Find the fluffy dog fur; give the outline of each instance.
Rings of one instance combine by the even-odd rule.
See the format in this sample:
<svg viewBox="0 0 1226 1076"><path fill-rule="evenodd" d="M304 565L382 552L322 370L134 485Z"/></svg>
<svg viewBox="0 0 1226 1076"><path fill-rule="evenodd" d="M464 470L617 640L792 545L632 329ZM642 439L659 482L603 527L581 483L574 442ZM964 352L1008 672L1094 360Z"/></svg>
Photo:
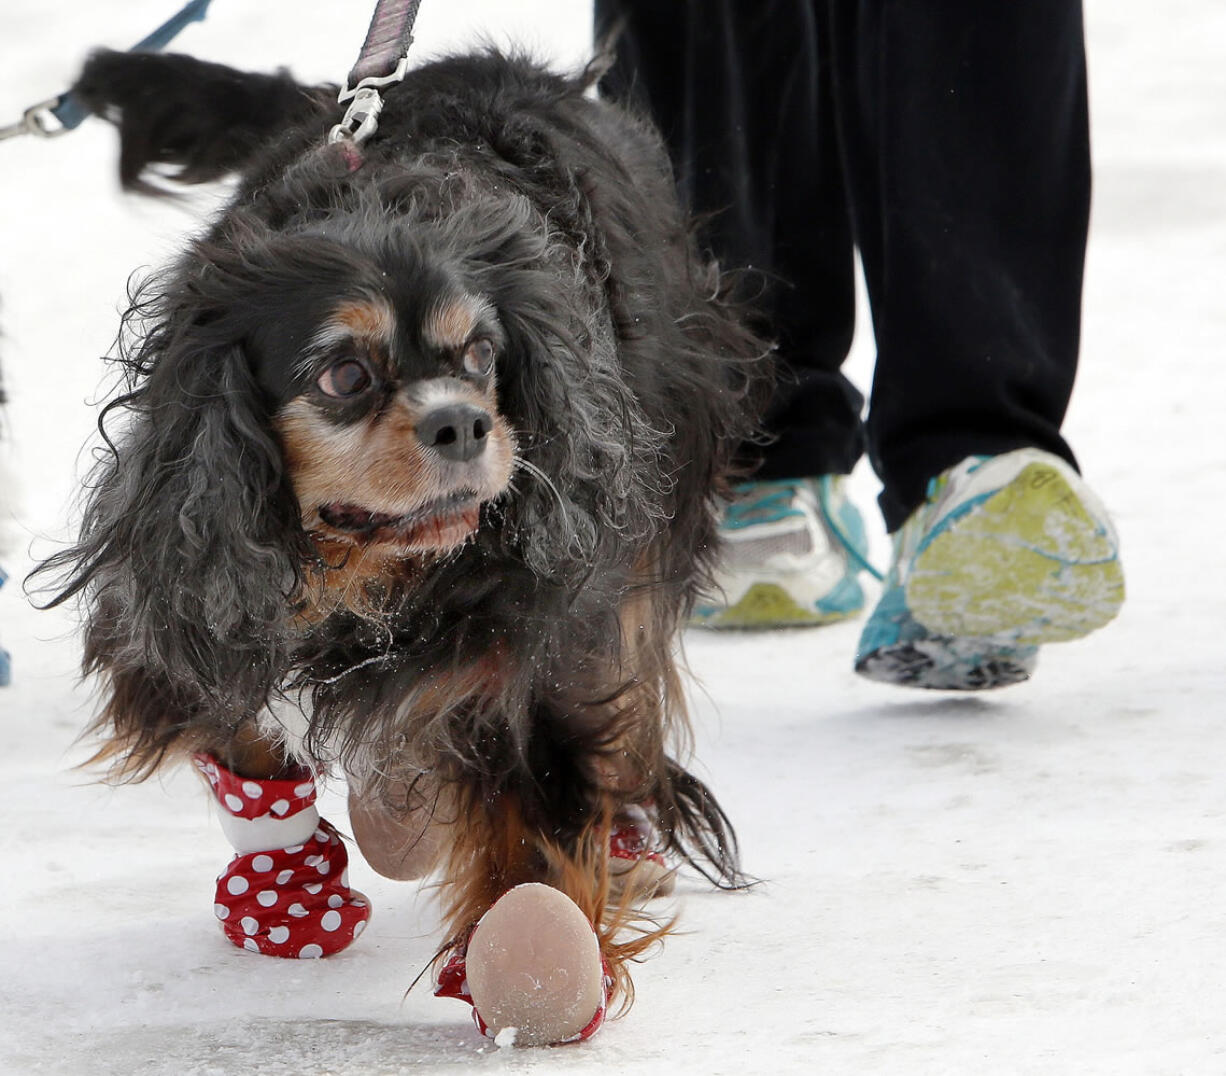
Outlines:
<svg viewBox="0 0 1226 1076"><path fill-rule="evenodd" d="M135 779L190 751L210 751L244 776L274 776L290 759L348 774L358 843L376 868L396 877L441 870L453 944L509 886L536 879L562 887L598 925L605 956L623 989L626 963L645 942L616 940L606 867L610 823L626 805L653 804L666 846L725 886L741 881L731 828L711 792L672 757L686 729L675 655L676 633L717 552L713 506L762 399L765 350L729 302L726 280L696 255L658 138L646 123L583 94L591 79L568 80L494 53L430 63L388 91L378 134L356 156L324 140L337 115L333 92L174 56L98 54L86 66L76 92L121 128L123 182L147 189L149 165L178 166L178 180L203 181L239 169L239 190L207 232L134 296L120 348L127 390L108 405L101 424L110 449L91 481L79 542L46 565L64 579L56 600L81 599L86 619L84 668L103 683L102 756ZM436 436L430 427L443 404L466 417Z"/></svg>

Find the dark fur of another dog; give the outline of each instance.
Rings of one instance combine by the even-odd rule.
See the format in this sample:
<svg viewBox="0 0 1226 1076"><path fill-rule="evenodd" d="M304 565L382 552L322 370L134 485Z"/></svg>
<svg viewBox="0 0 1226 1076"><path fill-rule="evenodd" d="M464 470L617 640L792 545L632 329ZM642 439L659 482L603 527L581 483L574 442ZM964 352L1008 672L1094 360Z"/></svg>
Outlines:
<svg viewBox="0 0 1226 1076"><path fill-rule="evenodd" d="M677 632L716 555L715 499L726 487L739 443L752 434L765 387L764 345L745 325L717 268L697 256L658 137L646 122L584 95L591 78L567 79L493 52L429 63L389 90L377 134L359 152L324 142L338 115L333 88L297 86L289 77L246 74L180 56L95 54L75 88L92 109L120 125L124 184L149 189L151 166L175 167L187 183L240 171L239 189L206 233L135 294L120 347L127 388L101 420L110 448L92 478L79 542L45 565L65 578L55 601L78 597L85 608L85 670L101 675L103 756L134 779L192 751L208 751L247 776L272 776L290 760L347 773L356 811L380 823L354 829L375 867L397 877L441 870L453 943L507 887L533 879L560 886L599 924L606 961L626 988L625 964L645 943L616 941L606 865L610 825L630 805L650 805L668 848L724 885L741 882L731 827L710 791L673 758L687 730L675 654Z"/></svg>

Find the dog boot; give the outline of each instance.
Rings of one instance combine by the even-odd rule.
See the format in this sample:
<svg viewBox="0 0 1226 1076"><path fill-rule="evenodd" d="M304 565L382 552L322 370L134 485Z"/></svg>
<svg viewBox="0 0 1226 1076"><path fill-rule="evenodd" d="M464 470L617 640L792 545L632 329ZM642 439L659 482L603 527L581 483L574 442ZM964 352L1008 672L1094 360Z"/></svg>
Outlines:
<svg viewBox="0 0 1226 1076"><path fill-rule="evenodd" d="M615 820L610 838L609 859L610 896L620 898L631 885L637 898L647 900L671 894L675 887L675 870L669 867L660 851L656 850L657 832L652 817L654 810L651 806L630 805L621 809Z"/></svg>
<svg viewBox="0 0 1226 1076"><path fill-rule="evenodd" d="M286 779L256 780L237 777L209 755L196 755L193 762L208 781L222 809L222 827L237 854L217 881L215 912L228 939L238 947L268 955L291 958L316 958L331 955L347 947L363 931L371 911L365 896L348 888L347 852L333 825L321 819L315 806L316 786L310 772L303 767Z"/></svg>
<svg viewBox="0 0 1226 1076"><path fill-rule="evenodd" d="M440 974L435 996L457 998L471 1004L476 1028L502 1046L554 1045L587 1040L604 1024L611 982L603 964L595 931L578 906L556 888L531 882L508 891L487 912L474 929L465 947L450 959Z"/></svg>

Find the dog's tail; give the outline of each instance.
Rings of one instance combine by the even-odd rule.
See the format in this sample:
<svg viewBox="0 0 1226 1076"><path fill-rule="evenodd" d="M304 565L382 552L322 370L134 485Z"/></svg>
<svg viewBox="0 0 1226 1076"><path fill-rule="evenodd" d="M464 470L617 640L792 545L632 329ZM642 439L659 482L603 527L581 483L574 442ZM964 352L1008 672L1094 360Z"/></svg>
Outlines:
<svg viewBox="0 0 1226 1076"><path fill-rule="evenodd" d="M284 71L269 75L246 72L176 54L133 53L99 50L91 54L71 92L93 113L119 126L121 142L119 170L123 188L149 194L167 194L167 190L147 181L150 166L171 166L170 179L185 184L206 182L243 169L290 129L318 118L322 129L335 109L335 86L307 87L296 82Z"/></svg>

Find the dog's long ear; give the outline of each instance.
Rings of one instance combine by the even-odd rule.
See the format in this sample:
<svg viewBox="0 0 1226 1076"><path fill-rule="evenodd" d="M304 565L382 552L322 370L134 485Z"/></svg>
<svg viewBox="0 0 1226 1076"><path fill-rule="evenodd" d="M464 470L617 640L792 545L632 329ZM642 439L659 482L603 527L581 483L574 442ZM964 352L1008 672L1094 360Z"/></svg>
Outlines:
<svg viewBox="0 0 1226 1076"><path fill-rule="evenodd" d="M599 326L603 284L584 277L585 267L572 265L569 250L542 232L527 201L502 198L487 204L475 198L438 224L448 250L462 253L474 289L492 299L508 338L507 354L498 374L500 405L516 424L523 470L517 494L506 508L506 535L535 573L565 585L583 584L596 566L657 533L665 514L659 459L667 434L649 423L623 375L614 338Z"/></svg>
<svg viewBox="0 0 1226 1076"><path fill-rule="evenodd" d="M150 771L170 748L193 749L259 710L284 667L287 624L305 541L293 497L235 326L201 302L199 281L188 280L153 302L137 302L127 316L137 341L120 346L130 390L109 405L100 423L108 445L91 479L78 544L52 557L38 571L59 573L61 588L50 604L81 596L86 623L85 670L103 675L107 703L99 724L113 741L103 753L119 756L121 769L140 776ZM112 441L106 432L117 412L128 420Z"/></svg>

